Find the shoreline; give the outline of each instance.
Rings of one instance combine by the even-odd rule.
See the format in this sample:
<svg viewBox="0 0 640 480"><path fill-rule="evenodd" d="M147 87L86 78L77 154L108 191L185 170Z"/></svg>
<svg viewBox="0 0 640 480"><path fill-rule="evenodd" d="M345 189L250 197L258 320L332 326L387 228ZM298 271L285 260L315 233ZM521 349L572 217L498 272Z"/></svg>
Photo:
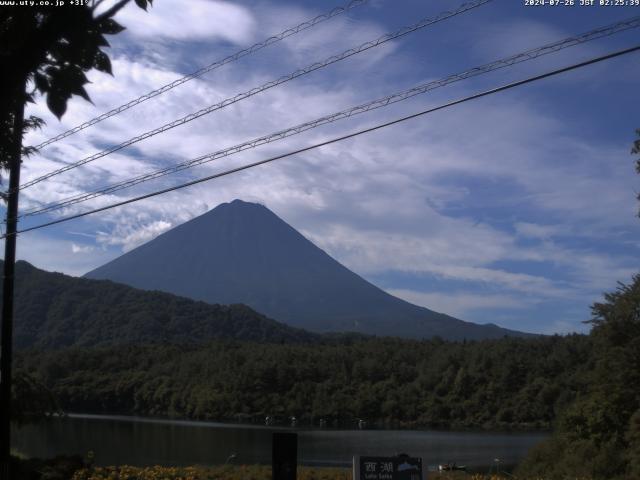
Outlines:
<svg viewBox="0 0 640 480"><path fill-rule="evenodd" d="M267 431L324 432L354 432L377 431L400 432L429 432L445 434L474 434L483 435L487 434L506 435L528 435L535 434L546 435L551 433L552 429L519 428L501 429L461 428L413 427L400 428L396 425L389 427L382 426L378 423L373 422L365 428L338 426L338 427L327 426L323 427L302 423L296 426L281 424L265 425L260 423L223 421L197 420L178 418L157 417L123 414L104 414L73 412L69 412L62 415L55 416L51 418L62 418L67 417L77 419L97 420L172 425L208 428L228 428L253 429Z"/></svg>

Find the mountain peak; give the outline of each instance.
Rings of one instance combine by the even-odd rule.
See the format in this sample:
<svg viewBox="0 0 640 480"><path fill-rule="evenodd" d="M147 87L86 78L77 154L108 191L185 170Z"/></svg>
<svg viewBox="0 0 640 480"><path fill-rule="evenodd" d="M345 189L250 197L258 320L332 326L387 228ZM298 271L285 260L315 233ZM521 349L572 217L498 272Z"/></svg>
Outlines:
<svg viewBox="0 0 640 480"><path fill-rule="evenodd" d="M240 199L235 199L230 202L223 203L214 208L212 211L219 209L230 208L236 210L241 210L249 208L260 208L268 210L263 204L256 202L250 202Z"/></svg>
<svg viewBox="0 0 640 480"><path fill-rule="evenodd" d="M191 220L196 222L200 219L211 221L212 218L224 221L222 218L239 218L250 219L254 221L259 217L269 218L272 220L276 219L280 221L282 220L264 205L260 203L247 201L239 199L235 199L230 202L222 203L203 214ZM190 225L189 221L182 225Z"/></svg>
<svg viewBox="0 0 640 480"><path fill-rule="evenodd" d="M414 305L392 296L368 282L336 261L263 205L236 199L229 203L224 203L85 275L90 278L111 280L147 290L159 290L211 303L231 304L243 303L270 317L293 326L321 332L334 331L355 331L372 334L423 338L437 335L449 339L474 339L496 337L516 333L493 326L482 326L466 322Z"/></svg>
<svg viewBox="0 0 640 480"><path fill-rule="evenodd" d="M228 205L235 206L259 206L265 208L266 208L262 203L256 202L251 202L240 199L235 199L228 203Z"/></svg>

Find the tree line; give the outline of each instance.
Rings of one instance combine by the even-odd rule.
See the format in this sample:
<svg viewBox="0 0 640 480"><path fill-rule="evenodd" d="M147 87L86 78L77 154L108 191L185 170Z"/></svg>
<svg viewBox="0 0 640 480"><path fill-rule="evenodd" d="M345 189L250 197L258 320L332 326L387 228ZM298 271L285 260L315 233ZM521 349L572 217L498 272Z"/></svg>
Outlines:
<svg viewBox="0 0 640 480"><path fill-rule="evenodd" d="M355 425L361 419L368 423L405 427L550 429L558 413L566 408L589 381L586 367L591 363L592 338L580 335L523 339L511 338L473 342L448 342L438 339L419 341L384 338L334 339L312 344L280 344L219 340L203 345L132 345L21 352L16 359L21 368L51 390L63 409L73 412L128 414L208 420L262 422L267 415L283 421L295 416L301 424Z"/></svg>

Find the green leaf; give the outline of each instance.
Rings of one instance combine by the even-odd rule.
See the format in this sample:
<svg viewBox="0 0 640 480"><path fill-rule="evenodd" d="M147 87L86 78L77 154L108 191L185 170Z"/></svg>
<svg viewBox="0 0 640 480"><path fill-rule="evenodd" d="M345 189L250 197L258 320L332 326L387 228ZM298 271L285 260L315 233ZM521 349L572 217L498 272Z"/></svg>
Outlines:
<svg viewBox="0 0 640 480"><path fill-rule="evenodd" d="M111 62L107 54L101 51L98 51L94 59L94 66L97 70L113 75Z"/></svg>
<svg viewBox="0 0 640 480"><path fill-rule="evenodd" d="M78 86L80 87L75 88L72 93L80 96L86 100L87 101L93 104L92 100L91 99L83 86Z"/></svg>
<svg viewBox="0 0 640 480"><path fill-rule="evenodd" d="M110 44L102 34L95 32L97 33L92 33L92 37L91 38L97 47L110 47Z"/></svg>
<svg viewBox="0 0 640 480"><path fill-rule="evenodd" d="M61 71L59 75L56 78L56 87L61 90L70 97L73 94L83 97L87 101L91 102L90 98L83 86L89 82L83 71L77 67L72 67Z"/></svg>
<svg viewBox="0 0 640 480"><path fill-rule="evenodd" d="M49 89L49 93L47 97L47 103L51 111L59 118L65 113L68 99L73 95L78 95L90 102L92 101L83 86L89 81L81 68L76 65L69 65L61 69L57 68L46 69L50 77Z"/></svg>
<svg viewBox="0 0 640 480"><path fill-rule="evenodd" d="M110 35L117 34L126 29L113 19L106 19L101 22L100 29L101 34L108 34Z"/></svg>
<svg viewBox="0 0 640 480"><path fill-rule="evenodd" d="M49 81L46 75L44 75L40 73L35 73L34 78L34 82L36 87L41 93L45 93L49 88Z"/></svg>
<svg viewBox="0 0 640 480"><path fill-rule="evenodd" d="M59 119L63 116L66 111L67 107L67 101L69 97L64 95L58 91L53 91L48 93L47 98L47 105L52 113Z"/></svg>
<svg viewBox="0 0 640 480"><path fill-rule="evenodd" d="M40 129L45 125L45 121L42 118L31 115L29 117L24 119L23 126L23 130L25 133L30 130Z"/></svg>

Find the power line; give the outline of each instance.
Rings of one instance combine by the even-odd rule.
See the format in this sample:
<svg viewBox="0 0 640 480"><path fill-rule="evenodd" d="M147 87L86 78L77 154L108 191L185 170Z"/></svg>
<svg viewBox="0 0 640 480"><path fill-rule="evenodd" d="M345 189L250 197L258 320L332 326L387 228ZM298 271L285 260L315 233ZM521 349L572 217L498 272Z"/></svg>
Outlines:
<svg viewBox="0 0 640 480"><path fill-rule="evenodd" d="M199 77L215 69L238 60L286 38L313 27L325 21L347 12L370 1L368 0L353 0L345 6L335 8L326 13L304 22L242 50L210 64L163 86L128 102L49 139L34 148L39 149L44 147L92 126L106 119L121 113L148 100L164 93L191 80Z"/></svg>
<svg viewBox="0 0 640 480"><path fill-rule="evenodd" d="M463 4L455 10L444 12L432 18L424 18L419 22L360 45L328 58L322 61L314 63L292 73L266 83L260 86L226 99L157 128L132 138L122 143L65 166L36 178L21 185L19 189L25 189L47 179L116 152L141 141L187 123L279 85L315 71L391 41L426 27L458 15L488 3L493 0L474 0Z"/></svg>
<svg viewBox="0 0 640 480"><path fill-rule="evenodd" d="M289 137L323 125L393 104L447 85L455 82L503 68L593 40L612 35L628 29L640 27L640 16L638 16L596 29L508 57L459 73L375 100L292 127L180 163L176 165L151 172L89 192L69 197L57 202L53 202L42 207L36 207L23 213L20 217L34 216L57 210L149 181L253 148Z"/></svg>
<svg viewBox="0 0 640 480"><path fill-rule="evenodd" d="M554 70L472 95L384 123L293 151L248 164L195 180L153 192L109 205L23 229L15 233L19 234L47 227L136 202L170 192L229 175L324 146L342 141L410 120L428 114L483 97L487 96L550 77L640 50L640 45L632 47L605 55L593 58L589 60ZM0 238L7 238L6 234Z"/></svg>

